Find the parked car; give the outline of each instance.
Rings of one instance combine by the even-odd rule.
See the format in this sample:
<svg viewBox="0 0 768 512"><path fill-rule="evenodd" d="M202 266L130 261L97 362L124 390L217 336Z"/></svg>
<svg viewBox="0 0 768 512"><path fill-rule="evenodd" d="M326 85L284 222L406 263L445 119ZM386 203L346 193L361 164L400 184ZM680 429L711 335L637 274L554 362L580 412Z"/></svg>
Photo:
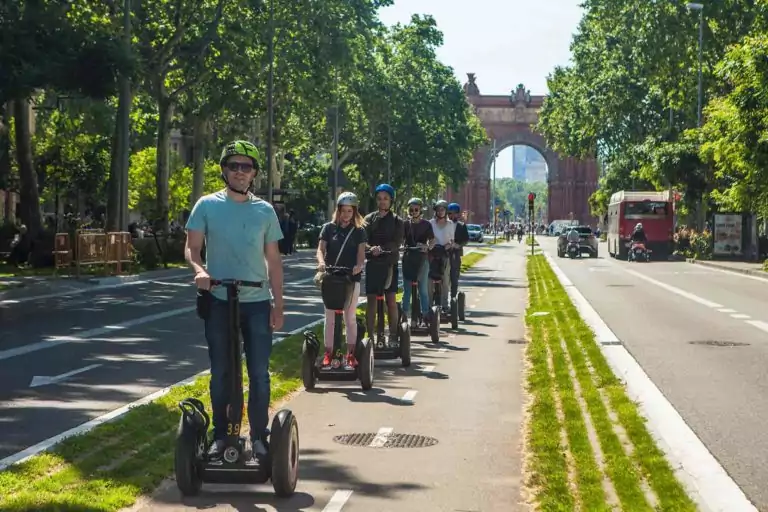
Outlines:
<svg viewBox="0 0 768 512"><path fill-rule="evenodd" d="M476 224L467 224L467 228L469 236L469 241L476 242L483 242L483 231L481 226Z"/></svg>
<svg viewBox="0 0 768 512"><path fill-rule="evenodd" d="M576 229L579 233L580 237L580 241L579 245L581 253L588 253L590 258L598 258L598 248L599 240L594 234L589 226L576 226ZM566 257L567 239L567 233L570 229L570 226L558 237L557 246L557 253L559 257Z"/></svg>

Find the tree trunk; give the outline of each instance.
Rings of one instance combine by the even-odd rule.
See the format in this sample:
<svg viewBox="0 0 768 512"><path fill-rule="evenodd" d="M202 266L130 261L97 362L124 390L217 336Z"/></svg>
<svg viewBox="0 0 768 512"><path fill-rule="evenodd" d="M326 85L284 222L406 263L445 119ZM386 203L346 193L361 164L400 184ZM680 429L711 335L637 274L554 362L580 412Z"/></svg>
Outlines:
<svg viewBox="0 0 768 512"><path fill-rule="evenodd" d="M205 175L205 147L207 120L201 115L194 117L193 140L193 179L192 194L190 204L190 209L203 194Z"/></svg>
<svg viewBox="0 0 768 512"><path fill-rule="evenodd" d="M31 143L29 102L25 99L17 99L13 101L16 150L17 161L19 166L20 188L20 198L24 207L21 213L21 217L28 230L31 239L35 240L42 231L42 226L37 176L34 169Z"/></svg>
<svg viewBox="0 0 768 512"><path fill-rule="evenodd" d="M118 231L120 222L122 178L120 166L120 142L122 138L120 133L121 127L120 111L119 109L116 118L116 127L114 136L112 138L112 146L107 199L107 231Z"/></svg>
<svg viewBox="0 0 768 512"><path fill-rule="evenodd" d="M5 106L0 105L0 190L8 190L10 181L11 167L11 161L10 126L10 113Z"/></svg>
<svg viewBox="0 0 768 512"><path fill-rule="evenodd" d="M156 229L165 233L169 233L169 187L170 165L170 133L174 107L172 100L166 94L162 85L157 99L159 112L157 143L156 182Z"/></svg>

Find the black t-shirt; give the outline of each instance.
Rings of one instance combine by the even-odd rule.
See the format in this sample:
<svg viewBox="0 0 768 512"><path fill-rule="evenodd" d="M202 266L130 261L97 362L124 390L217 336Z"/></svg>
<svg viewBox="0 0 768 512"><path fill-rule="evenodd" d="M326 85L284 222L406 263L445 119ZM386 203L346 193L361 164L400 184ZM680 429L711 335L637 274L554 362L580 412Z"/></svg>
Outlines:
<svg viewBox="0 0 768 512"><path fill-rule="evenodd" d="M415 221L412 219L408 219L404 221L404 241L407 246L414 246L417 244L425 244L434 238L434 235L431 222L424 219L419 219Z"/></svg>
<svg viewBox="0 0 768 512"><path fill-rule="evenodd" d="M384 215L380 215L378 210L369 214L365 217L367 240L369 246L379 246L393 253L389 256L389 260L393 265L398 263L399 258L399 249L402 243L404 235L404 224L401 218L390 211Z"/></svg>
<svg viewBox="0 0 768 512"><path fill-rule="evenodd" d="M325 224L322 228L319 238L326 242L325 264L329 266L339 266L353 268L357 263L357 256L359 245L367 241L366 231L362 228L356 228L350 223L345 229L334 223L330 222ZM350 230L353 230L346 244L340 257L339 253ZM361 280L361 274L353 275L353 281L358 282Z"/></svg>

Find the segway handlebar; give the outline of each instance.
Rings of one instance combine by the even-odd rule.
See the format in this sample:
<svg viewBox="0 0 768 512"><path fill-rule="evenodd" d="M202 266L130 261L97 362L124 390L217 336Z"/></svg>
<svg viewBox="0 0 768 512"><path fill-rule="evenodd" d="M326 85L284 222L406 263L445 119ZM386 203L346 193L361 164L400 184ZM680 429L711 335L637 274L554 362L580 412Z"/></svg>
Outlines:
<svg viewBox="0 0 768 512"><path fill-rule="evenodd" d="M225 286L232 285L238 287L250 287L259 288L263 287L263 282L258 282L245 280L229 279L211 279L209 283L213 286L221 285Z"/></svg>
<svg viewBox="0 0 768 512"><path fill-rule="evenodd" d="M367 257L368 256L375 257L373 258L380 257L390 255L392 254L392 251L382 249L379 254L378 256L374 256L372 251L367 249L365 253Z"/></svg>
<svg viewBox="0 0 768 512"><path fill-rule="evenodd" d="M345 276L351 275L353 268L342 266L336 266L326 265L324 268L324 273L328 275Z"/></svg>

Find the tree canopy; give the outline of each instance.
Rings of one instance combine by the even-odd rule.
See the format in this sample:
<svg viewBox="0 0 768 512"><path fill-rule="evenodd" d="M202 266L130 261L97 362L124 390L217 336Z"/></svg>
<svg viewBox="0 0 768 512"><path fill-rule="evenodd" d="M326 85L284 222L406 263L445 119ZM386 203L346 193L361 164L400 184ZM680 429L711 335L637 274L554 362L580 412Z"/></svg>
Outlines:
<svg viewBox="0 0 768 512"><path fill-rule="evenodd" d="M764 163L768 83L765 69L768 2L761 0L728 0L704 3L702 64L704 97L703 126L697 126L698 38L699 13L688 8L684 2L622 2L618 0L588 0L583 4L585 13L572 42L572 65L555 69L548 79L550 94L542 109L538 128L555 149L571 156L597 155L603 168L599 189L590 201L595 214L604 213L610 193L622 189L675 189L683 193L683 207L691 212L703 198L714 208L767 213L768 184Z"/></svg>
<svg viewBox="0 0 768 512"><path fill-rule="evenodd" d="M464 182L474 151L487 140L452 70L437 59L436 50L442 43L442 34L431 16L414 16L409 23L386 28L378 19L378 10L392 0L343 0L276 2L270 19L269 3L257 0L145 0L133 3L126 26L122 2L78 0L9 0L0 7L0 106L0 138L0 188L20 190L22 200L21 220L35 232L41 230L41 206L52 213L119 212L120 188L112 186L123 171L128 180L128 207L135 218L143 218L165 229L171 219L180 217L200 195L219 188L218 157L222 144L235 138L249 139L263 150L267 144L268 39L274 34L274 156L256 186L265 186L266 171L273 173L275 188L295 189L297 194L283 199L307 221L324 213L329 190L336 125L343 187L367 198L374 184L389 179L405 196L418 194L431 201ZM122 84L127 84L126 95L117 96ZM119 143L127 133L129 146ZM128 167L121 171L123 157Z"/></svg>

